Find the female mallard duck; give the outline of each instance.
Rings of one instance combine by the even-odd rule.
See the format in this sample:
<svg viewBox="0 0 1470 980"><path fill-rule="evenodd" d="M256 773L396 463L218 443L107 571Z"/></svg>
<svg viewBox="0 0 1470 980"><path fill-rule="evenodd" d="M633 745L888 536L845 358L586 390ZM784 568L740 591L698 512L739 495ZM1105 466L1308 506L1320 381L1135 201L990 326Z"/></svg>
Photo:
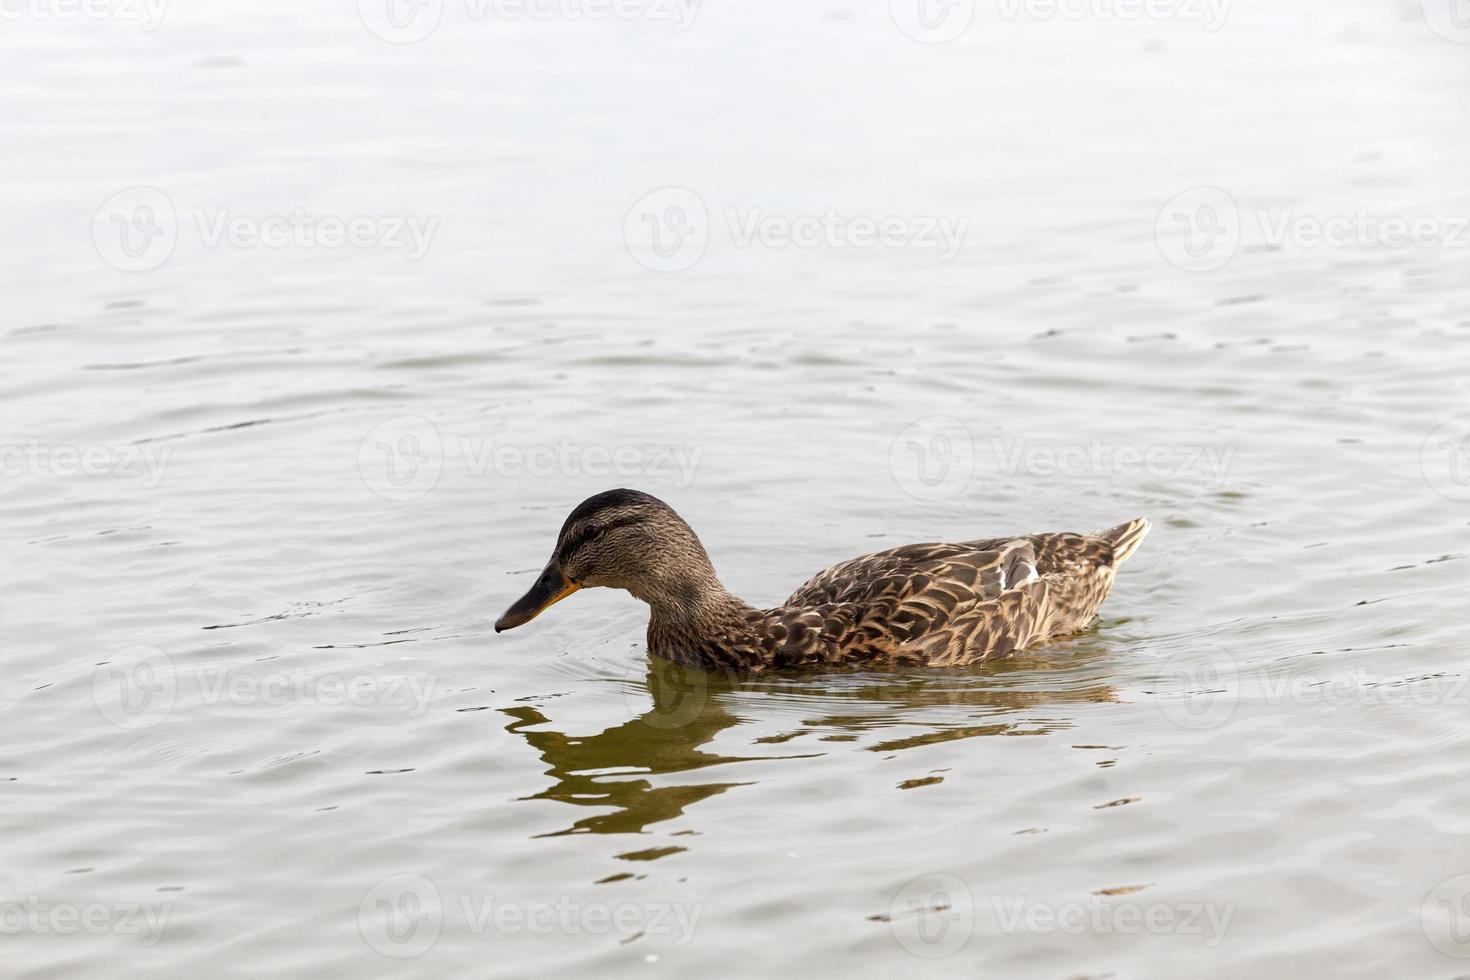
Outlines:
<svg viewBox="0 0 1470 980"><path fill-rule="evenodd" d="M620 489L597 494L578 506L563 524L553 557L530 590L495 623L496 632L518 627L578 589L598 586L625 589L651 606L647 647L655 656L689 665L752 670L799 665L882 664L941 666L968 665L1079 631L1090 622L1107 595L1118 566L1134 552L1150 528L1142 518L1090 535L1065 532L954 543L914 544L852 559L820 572L775 609L757 610L728 592L719 581L705 549L691 528L667 504L643 492Z"/></svg>

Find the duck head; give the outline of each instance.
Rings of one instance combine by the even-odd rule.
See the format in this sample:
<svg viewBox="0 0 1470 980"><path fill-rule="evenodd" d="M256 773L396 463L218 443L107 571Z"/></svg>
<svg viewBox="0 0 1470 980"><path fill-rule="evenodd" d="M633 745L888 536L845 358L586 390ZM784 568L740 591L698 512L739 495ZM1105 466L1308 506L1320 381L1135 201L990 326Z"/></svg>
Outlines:
<svg viewBox="0 0 1470 980"><path fill-rule="evenodd" d="M528 592L514 603L494 625L497 633L525 624L554 604L582 588L601 587L624 589L667 615L694 612L709 593L723 593L706 551L693 531L665 502L637 490L615 489L588 498L573 510L562 526L551 558Z"/></svg>

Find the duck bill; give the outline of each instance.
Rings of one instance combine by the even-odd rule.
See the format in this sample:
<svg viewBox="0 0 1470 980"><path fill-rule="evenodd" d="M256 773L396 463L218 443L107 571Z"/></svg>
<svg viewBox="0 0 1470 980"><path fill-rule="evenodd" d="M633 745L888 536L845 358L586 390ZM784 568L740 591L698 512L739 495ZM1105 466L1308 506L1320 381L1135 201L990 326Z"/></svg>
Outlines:
<svg viewBox="0 0 1470 980"><path fill-rule="evenodd" d="M581 588L565 576L556 560L552 560L543 571L529 591L508 609L495 624L495 631L499 633L522 625L537 617L542 611Z"/></svg>

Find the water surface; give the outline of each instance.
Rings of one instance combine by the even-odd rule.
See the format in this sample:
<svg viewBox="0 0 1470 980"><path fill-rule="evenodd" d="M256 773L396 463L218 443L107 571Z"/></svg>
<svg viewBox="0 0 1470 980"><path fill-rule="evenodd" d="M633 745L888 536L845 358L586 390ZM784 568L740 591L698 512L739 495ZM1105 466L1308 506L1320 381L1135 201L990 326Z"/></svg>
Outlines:
<svg viewBox="0 0 1470 980"><path fill-rule="evenodd" d="M179 5L151 32L114 20L15 18L0 45L7 92L3 356L4 745L0 768L7 971L12 975L762 976L794 968L812 976L1450 976L1463 971L1467 855L1466 460L1467 243L1306 245L1262 240L1275 221L1369 215L1453 222L1470 211L1463 171L1466 49L1428 30L1415 5L1241 3L1216 31L1184 20L1008 19L983 6L967 33L942 46L906 38L883 5L702 7L687 31L647 20L498 19L448 4L438 29L412 45L380 41L350 7ZM827 563L906 542L1154 521L1094 628L1070 641L970 670L731 677L658 666L642 650L645 611L624 594L580 593L528 627L497 637L490 624L544 563L564 514L586 495L619 484L660 494L697 528L732 591L770 605ZM844 220L964 223L959 249L742 243L740 228L831 213ZM211 239L211 229L294 214L430 228L426 248ZM1230 261L1202 273L1157 224L1171 198L1200 187L1224 192L1245 228ZM106 209L116 194L136 218L140 187L164 194L174 245L164 260ZM699 256L673 245L661 272L646 212L669 234L688 191L704 209Z"/></svg>

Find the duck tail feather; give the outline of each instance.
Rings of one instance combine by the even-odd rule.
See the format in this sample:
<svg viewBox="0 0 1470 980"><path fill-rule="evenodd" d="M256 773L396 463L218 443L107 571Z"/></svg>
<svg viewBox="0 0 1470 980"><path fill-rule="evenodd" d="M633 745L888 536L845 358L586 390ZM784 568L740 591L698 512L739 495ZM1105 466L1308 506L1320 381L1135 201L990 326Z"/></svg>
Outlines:
<svg viewBox="0 0 1470 980"><path fill-rule="evenodd" d="M1139 518L1096 533L1095 537L1109 544L1113 552L1113 565L1118 565L1129 558L1140 545L1151 529L1151 524L1145 519Z"/></svg>

